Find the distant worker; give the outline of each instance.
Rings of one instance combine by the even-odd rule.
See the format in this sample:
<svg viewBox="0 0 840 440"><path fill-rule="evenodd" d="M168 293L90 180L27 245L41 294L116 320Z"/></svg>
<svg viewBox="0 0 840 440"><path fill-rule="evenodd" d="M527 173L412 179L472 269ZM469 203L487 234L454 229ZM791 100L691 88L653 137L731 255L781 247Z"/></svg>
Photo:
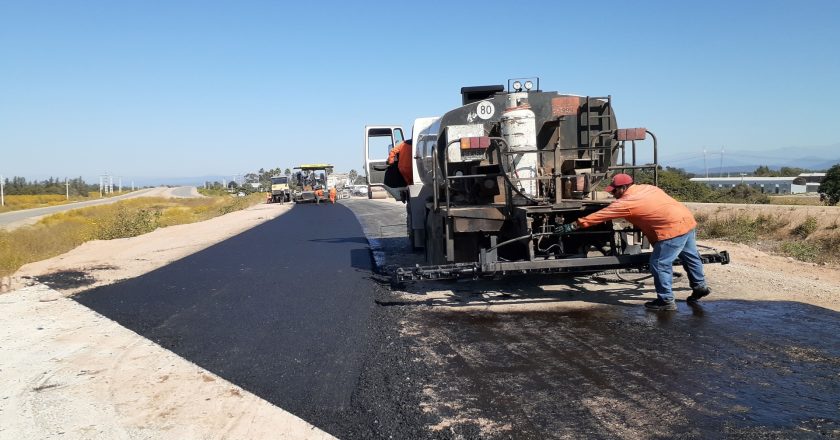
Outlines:
<svg viewBox="0 0 840 440"><path fill-rule="evenodd" d="M315 193L316 204L320 204L321 199L323 198L324 194L323 190L319 187L317 187L314 193Z"/></svg>
<svg viewBox="0 0 840 440"><path fill-rule="evenodd" d="M400 143L390 150L387 163L390 168L386 170L385 183L386 185L393 188L406 186L413 183L413 167L412 140L408 139ZM399 177L393 175L394 164L399 173ZM388 176L390 171L393 176Z"/></svg>
<svg viewBox="0 0 840 440"><path fill-rule="evenodd" d="M690 211L682 204L668 195L658 187L652 185L638 184L634 185L632 177L626 174L616 174L606 189L616 200L608 206L576 221L559 227L559 232L568 233L580 228L585 228L618 218L624 218L642 231L653 246L649 262L650 270L653 275L657 299L645 303L645 307L652 310L676 310L676 304L672 290L673 262L679 257L687 274L692 292L686 301L694 302L708 295L712 291L706 284L702 263L696 245L696 220Z"/></svg>
<svg viewBox="0 0 840 440"><path fill-rule="evenodd" d="M336 199L336 191L335 187L331 187L329 190L329 197L331 204L333 204L334 206Z"/></svg>
<svg viewBox="0 0 840 440"><path fill-rule="evenodd" d="M266 203L268 204L272 203L272 196L271 192L268 192L267 195Z"/></svg>

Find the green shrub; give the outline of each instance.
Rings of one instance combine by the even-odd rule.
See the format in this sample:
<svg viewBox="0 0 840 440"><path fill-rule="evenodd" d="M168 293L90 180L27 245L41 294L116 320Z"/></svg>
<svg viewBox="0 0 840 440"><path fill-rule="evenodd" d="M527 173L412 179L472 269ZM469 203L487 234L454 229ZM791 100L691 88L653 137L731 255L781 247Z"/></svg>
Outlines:
<svg viewBox="0 0 840 440"><path fill-rule="evenodd" d="M840 233L834 233L834 234L822 237L817 240L820 245L822 251L821 258L822 261L835 262L840 262Z"/></svg>
<svg viewBox="0 0 840 440"><path fill-rule="evenodd" d="M771 203L768 195L760 192L760 191L747 185L741 184L732 188L713 191L703 202L726 203L766 204Z"/></svg>
<svg viewBox="0 0 840 440"><path fill-rule="evenodd" d="M821 246L813 242L796 240L798 241L788 241L782 242L779 248L782 253L801 261L815 261L820 256L821 250Z"/></svg>
<svg viewBox="0 0 840 440"><path fill-rule="evenodd" d="M777 232L781 229L788 225L788 220L785 219L763 214L753 218L743 214L739 214L730 216L705 219L701 217L698 220L698 233L701 238L720 238L740 242L751 242L763 237Z"/></svg>
<svg viewBox="0 0 840 440"><path fill-rule="evenodd" d="M161 211L154 209L140 209L132 210L123 205L119 205L114 214L106 219L95 232L95 238L105 240L138 236L153 231L159 227L159 220L161 216Z"/></svg>
<svg viewBox="0 0 840 440"><path fill-rule="evenodd" d="M804 222L794 228L791 232L791 234L800 238L805 239L817 230L818 226L818 221L816 217L812 216L808 216Z"/></svg>
<svg viewBox="0 0 840 440"><path fill-rule="evenodd" d="M826 174L821 183L818 190L821 194L821 200L828 205L837 205L840 200L840 164L835 164L827 170Z"/></svg>

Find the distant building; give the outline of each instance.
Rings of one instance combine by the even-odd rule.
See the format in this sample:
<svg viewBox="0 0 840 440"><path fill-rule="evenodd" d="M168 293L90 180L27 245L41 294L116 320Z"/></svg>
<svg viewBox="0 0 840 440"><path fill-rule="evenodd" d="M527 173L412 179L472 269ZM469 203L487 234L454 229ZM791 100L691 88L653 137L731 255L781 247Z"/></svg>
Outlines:
<svg viewBox="0 0 840 440"><path fill-rule="evenodd" d="M343 188L344 186L351 185L350 179L348 173L333 173L329 175L327 181L327 186L330 187Z"/></svg>
<svg viewBox="0 0 840 440"><path fill-rule="evenodd" d="M816 193L819 191L819 187L822 181L824 180L826 173L801 173L798 177L804 178L806 183L806 192L811 193Z"/></svg>
<svg viewBox="0 0 840 440"><path fill-rule="evenodd" d="M704 184L714 189L726 189L733 188L741 184L746 185L766 194L800 194L813 191L809 191L805 178L801 176L793 177L766 177L744 176L742 177L691 178L690 181Z"/></svg>
<svg viewBox="0 0 840 440"><path fill-rule="evenodd" d="M825 177L826 173L802 173L797 176L805 179L806 183L821 183Z"/></svg>

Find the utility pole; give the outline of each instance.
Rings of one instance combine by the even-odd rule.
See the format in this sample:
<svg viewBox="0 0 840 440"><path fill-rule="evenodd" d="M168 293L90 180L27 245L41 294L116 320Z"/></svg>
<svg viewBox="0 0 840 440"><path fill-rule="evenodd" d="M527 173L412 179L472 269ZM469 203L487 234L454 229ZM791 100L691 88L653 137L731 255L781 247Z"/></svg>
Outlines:
<svg viewBox="0 0 840 440"><path fill-rule="evenodd" d="M4 195L4 185L5 183L4 178L1 174L0 177L0 207L1 207L5 206Z"/></svg>
<svg viewBox="0 0 840 440"><path fill-rule="evenodd" d="M705 178L708 179L708 175L707 156L707 150L705 147L703 148L704 160Z"/></svg>
<svg viewBox="0 0 840 440"><path fill-rule="evenodd" d="M66 194L66 198L69 202L69 182L67 178L65 178Z"/></svg>
<svg viewBox="0 0 840 440"><path fill-rule="evenodd" d="M100 197L101 198L103 197L104 183L104 176L100 175L99 177L100 183L99 181Z"/></svg>
<svg viewBox="0 0 840 440"><path fill-rule="evenodd" d="M722 145L720 155L720 160L719 177L723 177L722 174L723 163L723 159L724 149Z"/></svg>

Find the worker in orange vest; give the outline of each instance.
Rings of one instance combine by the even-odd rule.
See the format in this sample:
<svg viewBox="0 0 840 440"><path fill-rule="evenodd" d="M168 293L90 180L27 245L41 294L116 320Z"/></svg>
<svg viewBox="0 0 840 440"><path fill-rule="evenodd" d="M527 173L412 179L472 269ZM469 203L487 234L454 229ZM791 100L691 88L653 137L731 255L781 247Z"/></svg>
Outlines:
<svg viewBox="0 0 840 440"><path fill-rule="evenodd" d="M632 177L623 173L614 175L611 184L605 188L616 200L605 208L583 217L574 222L562 225L557 228L558 232L563 234L602 223L611 219L624 218L641 230L653 246L649 265L658 299L645 303L645 307L652 310L677 310L672 287L673 263L678 257L687 273L692 293L686 300L691 304L712 292L706 283L702 263L696 244L696 220L688 208L668 195L658 187L652 185L634 184Z"/></svg>
<svg viewBox="0 0 840 440"><path fill-rule="evenodd" d="M329 190L329 198L332 204L335 204L336 198L336 191L335 187L331 187Z"/></svg>
<svg viewBox="0 0 840 440"><path fill-rule="evenodd" d="M319 187L315 190L315 194L316 204L320 204L320 202L324 195L323 190Z"/></svg>
<svg viewBox="0 0 840 440"><path fill-rule="evenodd" d="M408 139L400 143L390 151L387 163L389 165L396 163L401 176L404 180L406 186L413 184L413 171L412 164L413 160L412 151L412 140Z"/></svg>

